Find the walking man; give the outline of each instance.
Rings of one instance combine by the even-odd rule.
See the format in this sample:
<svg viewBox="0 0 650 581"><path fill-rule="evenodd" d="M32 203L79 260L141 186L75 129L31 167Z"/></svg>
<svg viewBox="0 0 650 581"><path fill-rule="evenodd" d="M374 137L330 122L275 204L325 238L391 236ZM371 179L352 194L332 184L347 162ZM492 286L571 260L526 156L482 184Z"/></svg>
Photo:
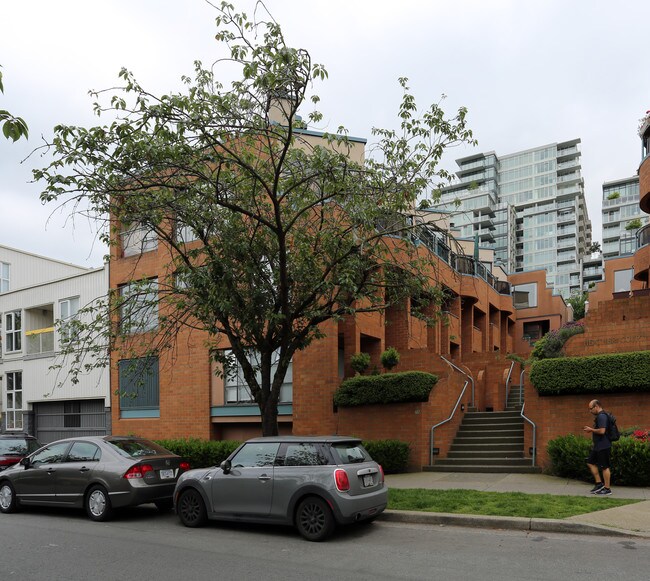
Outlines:
<svg viewBox="0 0 650 581"><path fill-rule="evenodd" d="M587 464L595 480L595 484L590 493L600 496L607 496L612 494L610 487L610 480L611 476L610 467L610 459L611 443L606 435L608 418L601 405L598 400L592 400L589 404L589 410L591 414L595 416L594 421L594 427L586 426L582 429L586 432L592 434L593 443L593 447L587 460Z"/></svg>

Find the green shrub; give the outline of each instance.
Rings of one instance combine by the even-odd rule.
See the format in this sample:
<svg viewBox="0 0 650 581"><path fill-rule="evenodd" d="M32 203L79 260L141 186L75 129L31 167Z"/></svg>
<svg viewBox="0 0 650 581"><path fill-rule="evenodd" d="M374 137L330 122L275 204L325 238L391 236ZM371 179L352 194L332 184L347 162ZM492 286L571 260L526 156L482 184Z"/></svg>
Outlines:
<svg viewBox="0 0 650 581"><path fill-rule="evenodd" d="M584 333L584 328L581 322L571 322L564 325L558 329L547 333L540 339L536 341L530 356L536 360L560 357L563 353L564 346L567 340L574 335Z"/></svg>
<svg viewBox="0 0 650 581"><path fill-rule="evenodd" d="M618 441L613 443L611 454L611 476L613 484L633 486L650 486L650 443L631 437L622 437ZM552 470L555 475L559 476L584 480L591 480L592 476L586 464L586 459L592 447L592 440L585 437L570 434L549 441L547 449L552 462Z"/></svg>
<svg viewBox="0 0 650 581"><path fill-rule="evenodd" d="M351 356L351 366L354 371L360 374L364 373L367 368L369 367L371 359L369 353L358 353Z"/></svg>
<svg viewBox="0 0 650 581"><path fill-rule="evenodd" d="M393 347L390 347L381 354L381 364L385 369L390 370L399 364L400 358L399 352Z"/></svg>
<svg viewBox="0 0 650 581"><path fill-rule="evenodd" d="M364 441L363 446L370 454L375 461L381 465L385 473L398 473L407 471L410 449L409 444L398 440L385 439L385 440Z"/></svg>
<svg viewBox="0 0 650 581"><path fill-rule="evenodd" d="M532 365L530 376L531 382L540 395L591 394L625 392L641 392L650 391L650 351L610 354L582 357L569 357L536 361Z"/></svg>
<svg viewBox="0 0 650 581"><path fill-rule="evenodd" d="M189 439L166 439L155 441L160 445L174 453L184 457L188 460L192 468L201 468L217 466L231 454L240 444L240 442L227 440L217 441L211 440Z"/></svg>
<svg viewBox="0 0 650 581"><path fill-rule="evenodd" d="M592 445L592 440L582 436L577 436L573 434L556 438L548 442L547 450L551 460L553 473L558 476L587 480L591 477L591 473L586 464L586 460L590 452Z"/></svg>
<svg viewBox="0 0 650 581"><path fill-rule="evenodd" d="M438 380L437 376L428 373L411 371L407 372L368 376L355 376L344 381L334 394L334 402L336 406L346 407L373 404L400 403L409 402L421 402L428 401L430 392Z"/></svg>

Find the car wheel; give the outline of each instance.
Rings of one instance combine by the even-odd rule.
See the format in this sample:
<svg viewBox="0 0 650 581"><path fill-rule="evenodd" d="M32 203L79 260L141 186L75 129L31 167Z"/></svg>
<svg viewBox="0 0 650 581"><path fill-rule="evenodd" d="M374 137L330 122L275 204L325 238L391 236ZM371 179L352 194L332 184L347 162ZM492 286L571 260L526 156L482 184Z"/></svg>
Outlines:
<svg viewBox="0 0 650 581"><path fill-rule="evenodd" d="M207 514L205 504L199 492L192 487L181 492L177 504L177 510L181 523L186 526L193 528L203 526L207 520Z"/></svg>
<svg viewBox="0 0 650 581"><path fill-rule="evenodd" d="M313 496L303 499L299 504L296 513L296 526L301 535L306 539L310 541L320 541L324 540L331 535L335 527L335 521L331 510L326 502L322 499L318 497Z"/></svg>
<svg viewBox="0 0 650 581"><path fill-rule="evenodd" d="M89 490L86 496L85 506L88 517L92 520L100 522L109 520L113 513L111 502L108 494L105 488L100 485L96 485Z"/></svg>
<svg viewBox="0 0 650 581"><path fill-rule="evenodd" d="M14 489L12 485L8 482L3 482L0 486L0 512L5 513L12 513L17 511L18 505Z"/></svg>
<svg viewBox="0 0 650 581"><path fill-rule="evenodd" d="M170 511L173 507L173 500L170 498L166 499L163 499L155 501L154 503L158 510L162 512L166 512Z"/></svg>

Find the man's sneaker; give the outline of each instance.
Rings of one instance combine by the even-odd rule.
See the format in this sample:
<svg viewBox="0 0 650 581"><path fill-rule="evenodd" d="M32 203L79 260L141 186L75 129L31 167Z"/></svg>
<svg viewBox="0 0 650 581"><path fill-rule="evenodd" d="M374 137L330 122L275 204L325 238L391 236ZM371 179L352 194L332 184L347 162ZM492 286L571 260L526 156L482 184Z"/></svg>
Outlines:
<svg viewBox="0 0 650 581"><path fill-rule="evenodd" d="M604 485L601 481L600 483L596 483L595 485L590 491L591 494L595 494L604 487Z"/></svg>
<svg viewBox="0 0 650 581"><path fill-rule="evenodd" d="M612 494L612 493L611 489L607 488L605 488L604 486L599 490L597 491L593 494L600 496L607 496Z"/></svg>

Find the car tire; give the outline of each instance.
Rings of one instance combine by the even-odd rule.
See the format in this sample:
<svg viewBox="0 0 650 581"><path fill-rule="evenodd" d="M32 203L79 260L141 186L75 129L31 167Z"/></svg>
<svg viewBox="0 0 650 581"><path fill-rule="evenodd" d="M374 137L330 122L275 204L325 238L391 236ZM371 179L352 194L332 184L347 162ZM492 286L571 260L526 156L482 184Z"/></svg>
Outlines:
<svg viewBox="0 0 650 581"><path fill-rule="evenodd" d="M89 489L85 499L85 506L88 517L94 521L101 522L109 520L113 513L111 502L107 491L102 485L95 485Z"/></svg>
<svg viewBox="0 0 650 581"><path fill-rule="evenodd" d="M173 507L173 500L170 498L166 499L162 499L155 501L154 502L155 505L160 512L166 512L170 511Z"/></svg>
<svg viewBox="0 0 650 581"><path fill-rule="evenodd" d="M177 506L177 512L180 520L183 525L189 527L194 528L202 526L207 522L207 513L205 504L201 495L195 488L189 488L182 491L178 497Z"/></svg>
<svg viewBox="0 0 650 581"><path fill-rule="evenodd" d="M324 540L330 536L334 530L336 524L331 510L327 503L320 497L311 496L304 499L300 502L296 511L295 525L302 536L307 540L316 542Z"/></svg>
<svg viewBox="0 0 650 581"><path fill-rule="evenodd" d="M0 484L0 512L8 514L18 511L18 504L14 488L10 482L6 481Z"/></svg>

